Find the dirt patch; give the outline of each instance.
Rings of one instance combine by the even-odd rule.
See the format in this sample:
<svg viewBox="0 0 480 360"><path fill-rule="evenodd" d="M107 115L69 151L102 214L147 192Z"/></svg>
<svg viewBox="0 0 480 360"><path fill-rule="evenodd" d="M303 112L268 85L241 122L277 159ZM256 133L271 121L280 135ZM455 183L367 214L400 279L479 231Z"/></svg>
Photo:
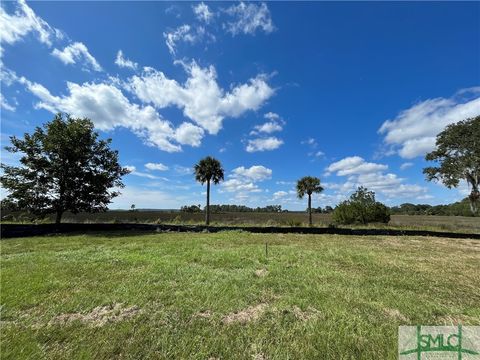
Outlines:
<svg viewBox="0 0 480 360"><path fill-rule="evenodd" d="M293 313L297 319L302 321L306 321L314 319L322 318L324 317L322 313L318 310L312 307L308 307L305 311L301 310L298 306L294 306L292 310Z"/></svg>
<svg viewBox="0 0 480 360"><path fill-rule="evenodd" d="M258 269L260 270L256 270L255 273L256 276L262 278L260 277L264 277L268 275L268 270L264 269Z"/></svg>
<svg viewBox="0 0 480 360"><path fill-rule="evenodd" d="M204 310L206 311L202 311L195 314L194 317L203 318L210 318L212 316L212 312L209 310Z"/></svg>
<svg viewBox="0 0 480 360"><path fill-rule="evenodd" d="M265 356L263 353L257 353L253 355L252 354L252 359L255 360L267 360L266 354Z"/></svg>
<svg viewBox="0 0 480 360"><path fill-rule="evenodd" d="M238 323L245 324L245 323L257 320L265 311L268 304L262 303L255 306L249 307L245 309L238 312L234 312L227 315L222 319L222 323L227 324Z"/></svg>
<svg viewBox="0 0 480 360"><path fill-rule="evenodd" d="M393 319L400 320L403 322L409 322L409 318L402 314L398 309L388 308L384 308L383 311L386 316Z"/></svg>
<svg viewBox="0 0 480 360"><path fill-rule="evenodd" d="M66 325L72 322L77 321L87 324L93 327L101 327L108 323L119 322L135 316L141 311L137 306L125 307L120 303L116 303L112 305L95 307L90 313L68 313L57 316L49 322L49 325L57 324Z"/></svg>

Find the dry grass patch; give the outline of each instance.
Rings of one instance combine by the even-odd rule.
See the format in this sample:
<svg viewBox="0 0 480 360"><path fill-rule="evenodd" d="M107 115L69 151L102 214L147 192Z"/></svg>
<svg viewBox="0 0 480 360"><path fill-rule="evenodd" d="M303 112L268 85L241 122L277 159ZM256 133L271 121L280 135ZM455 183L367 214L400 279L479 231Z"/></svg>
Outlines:
<svg viewBox="0 0 480 360"><path fill-rule="evenodd" d="M257 320L265 311L268 304L262 303L255 306L252 306L238 312L234 312L227 315L221 320L225 324L239 323L244 324L253 321Z"/></svg>
<svg viewBox="0 0 480 360"><path fill-rule="evenodd" d="M383 311L385 315L389 318L393 319L400 320L403 322L407 323L411 320L410 319L401 313L398 309L388 308L384 308Z"/></svg>
<svg viewBox="0 0 480 360"><path fill-rule="evenodd" d="M195 314L194 317L201 318L209 318L213 315L211 311L209 310L204 310L206 311L202 311Z"/></svg>
<svg viewBox="0 0 480 360"><path fill-rule="evenodd" d="M255 275L258 277L264 277L268 275L268 270L264 269L260 269L255 271Z"/></svg>
<svg viewBox="0 0 480 360"><path fill-rule="evenodd" d="M75 321L79 321L93 327L101 327L108 323L119 322L136 316L141 311L137 306L125 307L120 303L116 303L112 305L95 307L91 312L85 314L81 313L68 313L57 316L49 322L49 325L57 325L55 324L66 325Z"/></svg>

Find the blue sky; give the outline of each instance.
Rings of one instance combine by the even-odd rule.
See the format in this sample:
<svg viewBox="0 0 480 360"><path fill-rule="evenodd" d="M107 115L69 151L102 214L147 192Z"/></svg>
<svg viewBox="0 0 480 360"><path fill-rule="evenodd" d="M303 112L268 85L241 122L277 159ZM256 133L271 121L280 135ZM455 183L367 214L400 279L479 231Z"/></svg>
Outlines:
<svg viewBox="0 0 480 360"><path fill-rule="evenodd" d="M19 136L52 119L55 112L62 111L80 117L90 117L103 137L111 137L123 164L133 171L123 179L126 186L110 208L127 208L133 203L140 208L174 208L186 204L204 204L205 188L193 181L191 168L203 155L217 156L225 168L225 182L213 190L211 203L232 203L256 206L279 204L288 209L305 209L305 201L295 199L294 182L304 175L319 176L326 190L314 199L314 206L336 205L361 184L375 191L378 199L390 205L406 202L438 204L458 201L469 191L465 183L453 190L425 181L422 172L425 153L433 149L436 136L446 125L480 113L480 2L270 2L266 3L180 2L1 2L1 140L4 147L11 135ZM18 164L18 157L2 151L2 162Z"/></svg>

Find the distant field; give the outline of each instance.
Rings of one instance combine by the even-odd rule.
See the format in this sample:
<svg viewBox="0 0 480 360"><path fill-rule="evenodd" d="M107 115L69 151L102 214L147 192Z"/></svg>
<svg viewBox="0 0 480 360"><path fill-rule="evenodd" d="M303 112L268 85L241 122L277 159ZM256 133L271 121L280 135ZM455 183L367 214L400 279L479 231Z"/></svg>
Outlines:
<svg viewBox="0 0 480 360"><path fill-rule="evenodd" d="M414 237L360 237L316 235L268 235L232 232L213 234L171 233L127 237L121 234L38 237L6 240L1 243L1 359L148 359L396 359L398 325L435 324L480 325L480 241ZM269 244L266 258L265 243Z"/></svg>
<svg viewBox="0 0 480 360"><path fill-rule="evenodd" d="M116 222L163 223L190 224L199 224L204 222L204 213L189 213L161 211L109 211L105 213L89 214L65 214L62 222ZM412 215L393 215L388 226L398 228L427 229L480 233L480 217L440 216ZM241 212L237 213L212 213L212 225L248 225L271 226L296 226L307 225L308 221L307 213L301 212L267 213L254 213ZM314 225L324 227L332 223L332 218L330 214L313 214ZM385 227L385 224L371 224L370 227ZM49 220L53 222L53 216Z"/></svg>

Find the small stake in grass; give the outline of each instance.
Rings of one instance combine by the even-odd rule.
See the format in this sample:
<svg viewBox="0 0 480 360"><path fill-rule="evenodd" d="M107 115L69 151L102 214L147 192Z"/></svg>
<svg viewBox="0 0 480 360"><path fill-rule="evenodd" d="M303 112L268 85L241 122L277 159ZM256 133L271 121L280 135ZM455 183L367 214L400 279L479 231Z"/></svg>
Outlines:
<svg viewBox="0 0 480 360"><path fill-rule="evenodd" d="M265 246L265 250L266 262L268 262L268 244L266 241Z"/></svg>

